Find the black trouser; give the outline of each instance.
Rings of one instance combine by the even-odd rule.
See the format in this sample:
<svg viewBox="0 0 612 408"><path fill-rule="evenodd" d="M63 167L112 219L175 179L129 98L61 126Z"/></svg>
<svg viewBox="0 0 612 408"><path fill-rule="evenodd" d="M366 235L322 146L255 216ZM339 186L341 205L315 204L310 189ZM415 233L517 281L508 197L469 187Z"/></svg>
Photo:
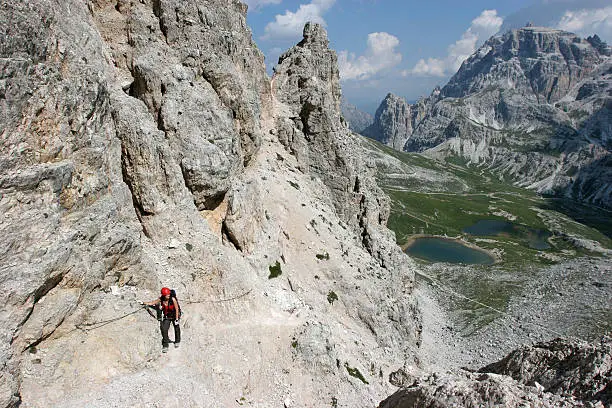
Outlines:
<svg viewBox="0 0 612 408"><path fill-rule="evenodd" d="M174 343L176 344L180 343L181 338L180 333L180 328L179 324L175 324L175 320L171 319L164 318L160 323L160 327L162 335L162 343L163 347L167 347L170 342L168 335L170 324L173 323L174 333L175 338Z"/></svg>

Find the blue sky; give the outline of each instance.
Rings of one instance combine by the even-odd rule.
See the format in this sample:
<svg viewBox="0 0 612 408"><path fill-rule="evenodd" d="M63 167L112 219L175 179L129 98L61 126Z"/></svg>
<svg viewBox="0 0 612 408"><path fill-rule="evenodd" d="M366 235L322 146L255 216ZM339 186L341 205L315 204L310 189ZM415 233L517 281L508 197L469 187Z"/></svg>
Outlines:
<svg viewBox="0 0 612 408"><path fill-rule="evenodd" d="M565 29L584 36L597 32L605 41L612 42L612 2L602 0L529 0L497 1L471 0L456 1L447 0L415 1L403 0L242 0L249 4L248 23L253 31L253 37L265 55L269 71L276 62L279 55L301 39L301 29L306 20L322 23L327 29L331 47L338 53L343 93L348 100L362 109L372 113L387 93L392 92L413 101L429 93L437 85L444 85L466 57L494 33L521 26L530 21L535 24Z"/></svg>

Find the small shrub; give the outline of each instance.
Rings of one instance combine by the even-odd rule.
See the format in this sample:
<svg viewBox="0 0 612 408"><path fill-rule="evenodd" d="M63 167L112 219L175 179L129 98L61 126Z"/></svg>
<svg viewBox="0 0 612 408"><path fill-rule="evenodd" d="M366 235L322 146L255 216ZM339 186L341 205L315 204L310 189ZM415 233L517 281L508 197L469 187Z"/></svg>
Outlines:
<svg viewBox="0 0 612 408"><path fill-rule="evenodd" d="M300 190L300 186L296 183L289 180L287 180L289 184L293 187L298 190Z"/></svg>
<svg viewBox="0 0 612 408"><path fill-rule="evenodd" d="M270 265L269 268L270 274L268 277L268 279L276 278L282 274L282 271L280 263L277 260L276 263L274 265Z"/></svg>
<svg viewBox="0 0 612 408"><path fill-rule="evenodd" d="M363 376L357 368L351 368L348 364L346 361L344 365L349 375L360 380L365 384L369 384L368 382Z"/></svg>
<svg viewBox="0 0 612 408"><path fill-rule="evenodd" d="M323 254L316 254L316 258L320 260L329 260L330 258L328 253L326 252Z"/></svg>
<svg viewBox="0 0 612 408"><path fill-rule="evenodd" d="M188 251L192 251L193 247L193 245L189 243L187 243L186 242L185 247Z"/></svg>
<svg viewBox="0 0 612 408"><path fill-rule="evenodd" d="M327 296L327 299L329 303L333 305L334 301L336 301L338 300L338 296L337 295L334 291L330 291Z"/></svg>

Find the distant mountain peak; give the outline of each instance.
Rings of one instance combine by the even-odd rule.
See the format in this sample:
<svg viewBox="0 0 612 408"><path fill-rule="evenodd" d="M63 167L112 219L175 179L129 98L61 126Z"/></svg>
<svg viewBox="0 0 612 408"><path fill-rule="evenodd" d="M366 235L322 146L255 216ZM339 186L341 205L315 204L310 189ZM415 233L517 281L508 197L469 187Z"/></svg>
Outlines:
<svg viewBox="0 0 612 408"><path fill-rule="evenodd" d="M443 88L435 88L431 95L411 105L389 93L377 110L374 123L363 133L399 150L428 151L440 157L459 156L471 163L496 169L501 174L543 193L569 196L576 199L593 202L607 207L612 206L612 192L609 188L611 154L612 64L610 47L596 35L584 39L572 33L552 28L528 25L490 38L466 60Z"/></svg>
<svg viewBox="0 0 612 408"><path fill-rule="evenodd" d="M458 71L441 90L442 97L463 97L494 86L501 89L516 89L526 96L553 103L561 99L573 85L587 76L607 58L606 49L610 48L593 38L590 42L572 33L552 28L534 26L511 30L498 37L492 37L463 63Z"/></svg>
<svg viewBox="0 0 612 408"><path fill-rule="evenodd" d="M342 96L340 108L341 108L342 115L349 126L349 129L357 133L362 133L366 128L372 124L374 119L371 114L363 111L358 108L343 97Z"/></svg>

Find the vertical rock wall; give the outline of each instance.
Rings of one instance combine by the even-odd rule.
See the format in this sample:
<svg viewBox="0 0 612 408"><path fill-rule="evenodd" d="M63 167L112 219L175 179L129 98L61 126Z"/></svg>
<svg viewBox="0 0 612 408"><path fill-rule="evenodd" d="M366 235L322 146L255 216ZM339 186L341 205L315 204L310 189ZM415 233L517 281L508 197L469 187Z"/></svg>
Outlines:
<svg viewBox="0 0 612 408"><path fill-rule="evenodd" d="M390 347L398 345L408 337L418 344L420 340L420 327L411 294L414 277L413 269L395 243L394 236L385 227L389 212L389 199L375 183L372 172L374 166L360 149L360 145L341 118L339 77L335 52L329 49L327 35L324 29L318 24L307 24L304 29L303 40L280 57L272 82L274 95L281 103L284 114L277 117L278 139L296 158L302 171L321 180L329 191L329 196L339 218L346 223L359 245L366 249L382 268L368 279L383 277L379 292L362 302L356 293L355 302L358 316L376 335L380 344ZM376 329L386 325L388 329L382 330Z"/></svg>
<svg viewBox="0 0 612 408"><path fill-rule="evenodd" d="M358 144L342 119L340 109L341 94L336 53L330 50L326 31L319 24L307 24L304 29L303 40L280 57L273 79L273 89L276 98L288 107L288 113L278 119L279 139L297 158L303 170L319 177L330 190L333 203L340 216L361 238L364 246L384 265L392 267L402 264L397 257L397 250L385 227L390 210L388 198L375 183L372 174L373 166L357 148Z"/></svg>
<svg viewBox="0 0 612 408"><path fill-rule="evenodd" d="M407 139L412 133L415 120L416 112L413 113L412 106L402 98L389 93L385 98L379 107L376 112L374 123L364 130L363 134L397 150L402 150Z"/></svg>
<svg viewBox="0 0 612 408"><path fill-rule="evenodd" d="M236 399L229 390L239 389L243 377L201 371L218 359L226 359L227 370L245 365L248 379L254 369L261 375L260 392L267 392L272 381L303 380L305 373L279 370L295 357L282 341L268 341L264 335L272 324L280 337L294 332L304 344L294 351L306 359L318 326L337 351L323 350L333 372L312 371L303 395L323 395L330 378L346 389L355 386L344 367L335 367L330 357L335 354L362 366L376 359L380 372L410 359L419 340L418 312L412 298L413 270L384 226L389 212L388 201L375 184L339 113L340 89L335 55L328 48L322 28L308 25L304 41L286 55L272 87L246 23L246 7L238 0L205 0L190 2L168 0L116 1L40 0L1 4L0 29L0 288L7 297L0 318L0 406L17 406L22 399L29 404L82 406L87 397L71 390L99 391L99 400L108 405L114 381L125 384L130 391L121 395L124 404L134 404L145 386L132 376L135 372L154 382L164 379L151 363L158 361L158 330L136 303L156 293L161 284L178 289L182 299L192 299L191 360L180 360L188 383L217 390L212 394L185 395L185 406L199 396L220 405ZM318 257L302 255L315 235L314 216L329 224L325 237L333 260L322 266ZM340 347L341 327L349 327L360 345ZM388 385L382 376L373 389L359 388L358 398L380 394ZM269 280L268 266L278 259L286 272L282 280ZM341 299L334 314L330 314L326 295L333 284ZM224 298L243 293L242 302L226 304L203 303L202 299ZM356 284L366 276L380 283L374 289ZM288 184L271 184L276 180L299 179L300 191ZM213 329L218 333L241 333L209 342ZM285 213L303 211L304 222L299 224ZM245 353L248 363L234 361L235 349ZM286 201L266 197L272 188ZM281 158L287 148L295 157ZM269 398L281 398L280 389ZM316 280L310 274L320 267ZM312 64L317 57L325 64Z"/></svg>
<svg viewBox="0 0 612 408"><path fill-rule="evenodd" d="M245 22L246 7L238 1L188 3L165 1L46 1L3 3L0 12L1 35L0 124L2 151L0 155L0 197L2 242L0 288L7 296L2 319L0 361L3 367L0 389L0 407L17 403L21 352L46 339L78 309L96 308L90 294L111 285L157 286L158 269L142 258L142 238L165 243L169 238L168 231L181 219L200 218L196 210L217 208L232 182L257 151L260 141L259 123L270 94L261 54L254 46Z"/></svg>

